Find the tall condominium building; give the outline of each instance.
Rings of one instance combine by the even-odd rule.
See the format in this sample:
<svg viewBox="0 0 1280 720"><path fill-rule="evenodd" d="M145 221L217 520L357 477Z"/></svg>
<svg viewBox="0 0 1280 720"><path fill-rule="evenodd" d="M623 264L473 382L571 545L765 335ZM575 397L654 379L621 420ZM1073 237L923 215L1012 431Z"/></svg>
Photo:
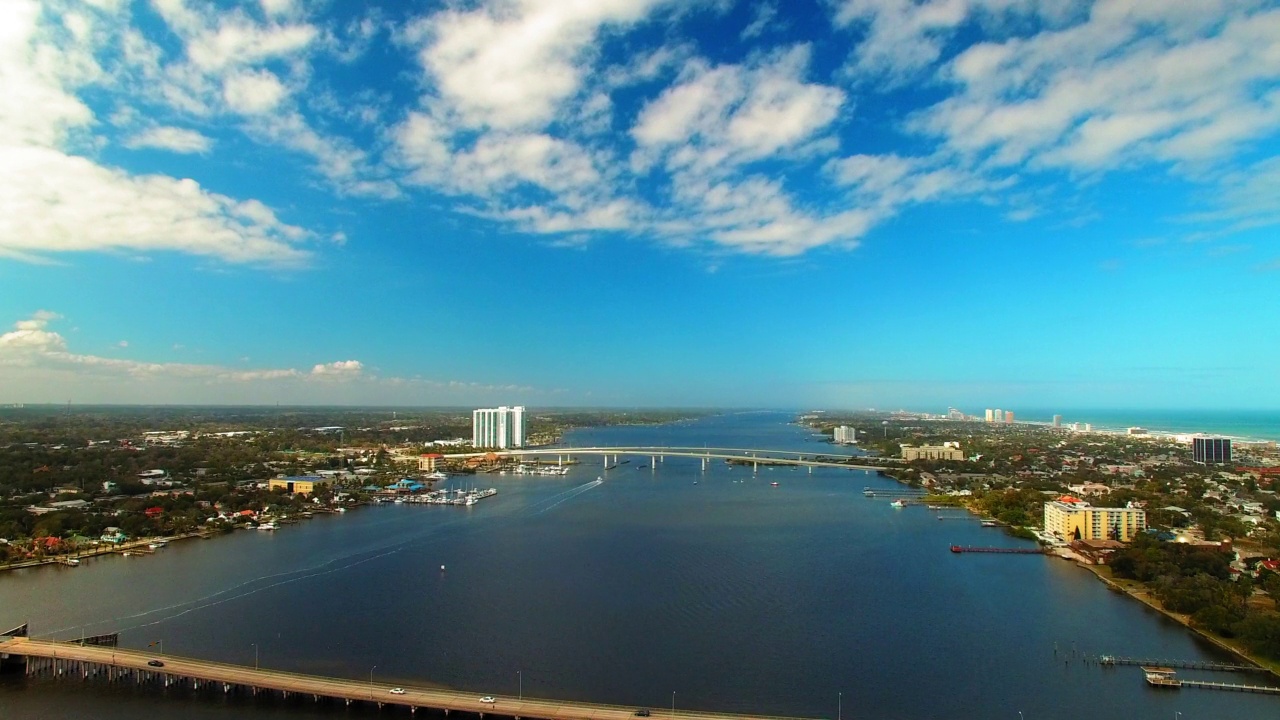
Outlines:
<svg viewBox="0 0 1280 720"><path fill-rule="evenodd" d="M523 406L508 407L504 406L491 409L477 409L473 411L473 446L502 449L523 447L525 442L525 422Z"/></svg>
<svg viewBox="0 0 1280 720"><path fill-rule="evenodd" d="M1145 511L1138 508L1098 508L1071 496L1062 496L1058 500L1044 504L1044 525L1046 532L1052 533L1068 541L1079 539L1092 540L1110 539L1127 542L1146 529Z"/></svg>
<svg viewBox="0 0 1280 720"><path fill-rule="evenodd" d="M1058 414L1054 414L1052 420L1052 426L1055 428L1062 428L1062 415Z"/></svg>
<svg viewBox="0 0 1280 720"><path fill-rule="evenodd" d="M1196 463L1207 464L1231 463L1231 442L1230 438L1197 437L1192 439L1193 459Z"/></svg>
<svg viewBox="0 0 1280 720"><path fill-rule="evenodd" d="M833 431L833 441L837 444L857 444L856 428L847 426L836 426Z"/></svg>
<svg viewBox="0 0 1280 720"><path fill-rule="evenodd" d="M994 415L995 411L988 407L985 411L985 421L989 423L994 422Z"/></svg>
<svg viewBox="0 0 1280 720"><path fill-rule="evenodd" d="M1012 411L1006 411L1004 415L1004 422L1010 424L1015 423L1015 413Z"/></svg>

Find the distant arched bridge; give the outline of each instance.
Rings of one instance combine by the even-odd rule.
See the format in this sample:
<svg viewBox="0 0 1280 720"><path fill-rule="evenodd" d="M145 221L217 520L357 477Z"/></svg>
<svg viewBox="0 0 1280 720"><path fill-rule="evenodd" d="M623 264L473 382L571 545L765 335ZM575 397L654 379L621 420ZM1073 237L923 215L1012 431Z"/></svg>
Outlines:
<svg viewBox="0 0 1280 720"><path fill-rule="evenodd" d="M742 448L630 446L613 447L572 447L513 449L445 454L445 459L464 459L487 456L491 453L500 457L525 458L556 457L559 465L571 461L574 456L602 456L606 468L617 464L620 456L634 456L649 457L653 466L670 456L701 459L704 469L710 460L726 460L749 464L756 468L760 465L786 465L808 467L832 467L859 470L885 470L897 463L896 459L876 458L878 465L852 464L847 461L860 458L856 456L823 454L810 452Z"/></svg>

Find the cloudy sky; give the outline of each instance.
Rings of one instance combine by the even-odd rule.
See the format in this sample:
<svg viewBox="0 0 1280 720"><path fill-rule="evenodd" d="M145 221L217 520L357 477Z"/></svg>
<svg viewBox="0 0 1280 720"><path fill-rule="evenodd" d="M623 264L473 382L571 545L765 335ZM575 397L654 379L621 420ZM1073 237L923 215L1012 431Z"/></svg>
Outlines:
<svg viewBox="0 0 1280 720"><path fill-rule="evenodd" d="M1275 408L1280 398L1280 6L1251 0L478 0L447 3L133 0L2 0L0 21L0 402L83 402L813 406L947 408L1199 407Z"/></svg>

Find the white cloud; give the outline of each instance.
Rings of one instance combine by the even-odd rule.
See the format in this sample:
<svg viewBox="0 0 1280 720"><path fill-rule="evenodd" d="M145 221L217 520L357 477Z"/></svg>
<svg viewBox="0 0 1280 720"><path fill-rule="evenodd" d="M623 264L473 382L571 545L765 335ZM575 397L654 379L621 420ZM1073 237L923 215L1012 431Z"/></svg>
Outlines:
<svg viewBox="0 0 1280 720"><path fill-rule="evenodd" d="M93 116L89 108L64 86L76 87L100 73L91 55L56 28L41 23L41 4L32 1L12 0L0 6L0 88L0 140L8 143L50 145L61 142L69 130L90 124Z"/></svg>
<svg viewBox="0 0 1280 720"><path fill-rule="evenodd" d="M70 251L125 250L136 252L180 251L238 263L296 265L305 262L310 254L296 245L297 240L311 236L306 230L283 223L256 201L242 202L203 189L196 181L159 175L133 176L54 149L0 146L0 194L0 249L39 256Z"/></svg>
<svg viewBox="0 0 1280 720"><path fill-rule="evenodd" d="M196 131L187 129L167 126L160 126L146 129L131 136L124 141L125 146L133 149L148 148L163 149L178 153L189 153L202 154L208 152L211 148L213 143L211 139Z"/></svg>
<svg viewBox="0 0 1280 720"><path fill-rule="evenodd" d="M918 115L914 128L941 138L947 148L963 157L979 159L996 167L1028 164L1032 167L1095 171L1130 163L1169 162L1197 165L1231 155L1243 145L1273 131L1280 118L1280 54L1275 51L1275 38L1280 36L1280 10L1252 10L1249 2L1135 3L1122 0L1100 0L1083 23L1044 30L1029 37L973 45L948 65L947 73L959 86L957 94Z"/></svg>
<svg viewBox="0 0 1280 720"><path fill-rule="evenodd" d="M810 139L834 121L846 99L843 90L802 80L809 60L808 46L799 46L752 65L728 65L712 67L701 61L691 61L677 84L669 88L644 108L631 132L641 150L637 159L643 167L664 154L669 168L690 167L700 170L765 158Z"/></svg>
<svg viewBox="0 0 1280 720"><path fill-rule="evenodd" d="M306 49L318 35L317 29L310 25L259 25L245 17L229 14L218 18L216 29L205 25L187 40L187 54L192 63L203 70L216 72L230 67L251 65L267 60L292 55Z"/></svg>
<svg viewBox="0 0 1280 720"><path fill-rule="evenodd" d="M1192 222L1223 226L1227 232L1276 225L1280 225L1280 180L1280 157L1271 157L1225 174L1219 179L1220 191L1213 210L1189 214L1182 219Z"/></svg>
<svg viewBox="0 0 1280 720"><path fill-rule="evenodd" d="M755 7L755 16L752 22L746 26L740 34L740 39L747 40L759 37L772 26L776 26L777 9L776 5L766 2L762 2Z"/></svg>
<svg viewBox="0 0 1280 720"><path fill-rule="evenodd" d="M295 0L259 0L264 13L270 16L290 16L297 11Z"/></svg>
<svg viewBox="0 0 1280 720"><path fill-rule="evenodd" d="M223 79L223 97L228 106L234 111L246 115L255 115L273 111L287 94L286 88L274 74L266 70L238 72Z"/></svg>
<svg viewBox="0 0 1280 720"><path fill-rule="evenodd" d="M107 250L137 253L180 251L242 264L299 265L310 257L297 243L310 238L311 232L282 222L255 200L246 202L206 191L195 180L156 175L136 176L72 153L71 133L87 133L95 124L94 114L74 94L87 87L116 82L101 69L93 55L121 35L118 18L56 2L43 13L39 3L14 0L0 7L0 83L7 91L0 95L0 227L0 255L38 263L57 253ZM211 142L199 133L167 125L136 129L124 142L128 147L156 147L181 152L206 152ZM131 109L112 118L127 127L137 122L141 114ZM171 0L165 4L182 9Z"/></svg>
<svg viewBox="0 0 1280 720"><path fill-rule="evenodd" d="M605 27L622 27L640 21L668 0L495 0L467 10L445 9L412 23L404 35L408 41L420 47L419 60L442 98L467 126L512 129L542 126L557 116L563 102L579 92L593 57L593 43Z"/></svg>
<svg viewBox="0 0 1280 720"><path fill-rule="evenodd" d="M337 361L325 364L318 364L313 367L310 374L314 377L322 377L328 379L342 378L347 379L360 376L363 372L363 364L355 359L345 361Z"/></svg>
<svg viewBox="0 0 1280 720"><path fill-rule="evenodd" d="M994 182L967 171L948 166L939 157L905 157L894 154L880 155L856 155L830 161L826 168L838 185L849 188L857 200L864 206L878 209L886 215L896 212L904 205L938 201L965 195L970 196L1007 186L1011 181Z"/></svg>

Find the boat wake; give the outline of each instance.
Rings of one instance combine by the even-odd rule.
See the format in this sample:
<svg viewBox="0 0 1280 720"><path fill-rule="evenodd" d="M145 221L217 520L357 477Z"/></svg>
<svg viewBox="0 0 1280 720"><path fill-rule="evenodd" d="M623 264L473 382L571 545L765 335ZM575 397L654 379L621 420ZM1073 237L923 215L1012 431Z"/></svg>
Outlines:
<svg viewBox="0 0 1280 720"><path fill-rule="evenodd" d="M541 503L530 508L527 514L531 516L541 515L570 500L590 490L603 484L603 480L598 478L597 479L549 498Z"/></svg>
<svg viewBox="0 0 1280 720"><path fill-rule="evenodd" d="M429 527L409 538L401 538L386 544L337 557L305 568L265 575L246 580L228 588L204 596L141 612L87 623L79 623L52 631L51 635L97 625L112 625L114 632L124 632L157 625L193 612L251 596L269 589L350 569L368 562L395 554L459 522L453 521ZM121 623L152 617L165 614L159 618L124 626L117 626Z"/></svg>

